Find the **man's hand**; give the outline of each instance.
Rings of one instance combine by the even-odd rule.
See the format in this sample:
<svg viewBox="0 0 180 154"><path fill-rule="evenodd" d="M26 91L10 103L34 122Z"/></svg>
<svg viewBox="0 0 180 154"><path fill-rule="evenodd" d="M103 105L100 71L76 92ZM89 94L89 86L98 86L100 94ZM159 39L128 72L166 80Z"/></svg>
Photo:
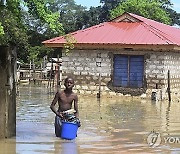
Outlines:
<svg viewBox="0 0 180 154"><path fill-rule="evenodd" d="M58 116L61 118L63 118L63 113L62 112L58 112L57 115Z"/></svg>

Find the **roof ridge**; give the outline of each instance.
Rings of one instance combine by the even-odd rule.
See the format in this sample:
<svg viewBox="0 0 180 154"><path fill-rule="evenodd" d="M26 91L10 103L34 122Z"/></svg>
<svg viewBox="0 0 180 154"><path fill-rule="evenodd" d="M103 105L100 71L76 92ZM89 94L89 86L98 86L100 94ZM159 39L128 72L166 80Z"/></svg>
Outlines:
<svg viewBox="0 0 180 154"><path fill-rule="evenodd" d="M130 44L137 45L135 44L147 45L145 44L154 45L169 45L180 46L180 29L175 28L143 17L133 14L129 14L126 16L133 16L131 17L138 21L136 22L127 22L124 20L120 22L109 21L105 22L89 27L69 33L73 37L77 40L77 44L95 44L93 43L100 44L125 44L132 45ZM56 37L52 39L44 41L43 43L50 46L55 47L55 46L59 47L63 47L64 43L66 43L66 35L61 35L63 36Z"/></svg>
<svg viewBox="0 0 180 154"><path fill-rule="evenodd" d="M111 20L109 21L112 22L118 22L116 23L121 22L123 22L123 20L127 19L132 22L141 22L143 21L138 18L134 16L127 12L124 12L122 15L118 16Z"/></svg>
<svg viewBox="0 0 180 154"><path fill-rule="evenodd" d="M131 13L127 13L130 15L139 20L143 22L146 22L147 24L147 20L149 22L157 23L155 24L161 25L172 28L177 29L179 29L170 25L165 24L152 19L148 18L138 15Z"/></svg>
<svg viewBox="0 0 180 154"><path fill-rule="evenodd" d="M169 40L170 42L174 43L174 41L170 39L175 37L174 37L168 34L168 33L166 33L163 31L151 25L150 25L153 28L158 31L157 32L160 32L164 34L167 35L167 36L165 36L163 35L163 37L165 37L166 39ZM169 39L168 37L170 37ZM167 36L168 36L168 37ZM176 44L176 43L175 43Z"/></svg>
<svg viewBox="0 0 180 154"><path fill-rule="evenodd" d="M169 44L173 43L174 44L178 44L173 42L173 41L162 34L163 33L167 35L168 35L168 34L151 25L150 25L143 21L144 22L140 23L142 25L146 28L150 28L148 30L160 38L165 41ZM157 35L158 32L159 35Z"/></svg>

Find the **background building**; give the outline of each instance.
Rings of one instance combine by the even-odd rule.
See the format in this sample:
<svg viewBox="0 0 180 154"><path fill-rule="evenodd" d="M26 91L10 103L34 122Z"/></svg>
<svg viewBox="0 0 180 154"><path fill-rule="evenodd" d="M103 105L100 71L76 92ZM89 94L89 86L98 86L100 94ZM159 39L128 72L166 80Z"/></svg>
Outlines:
<svg viewBox="0 0 180 154"><path fill-rule="evenodd" d="M96 94L99 89L99 83L101 86L102 95L122 95L147 97L151 97L155 94L160 99L168 98L168 94L171 94L174 98L179 96L180 84L180 29L167 25L130 13L126 13L109 22L106 22L89 28L71 33L72 37L76 40L75 47L68 55L63 54L62 61L62 65L63 77L70 75L75 77L77 93ZM66 42L65 38L63 36L48 40L43 42L46 46L53 47L63 47ZM167 77L169 72L169 78Z"/></svg>

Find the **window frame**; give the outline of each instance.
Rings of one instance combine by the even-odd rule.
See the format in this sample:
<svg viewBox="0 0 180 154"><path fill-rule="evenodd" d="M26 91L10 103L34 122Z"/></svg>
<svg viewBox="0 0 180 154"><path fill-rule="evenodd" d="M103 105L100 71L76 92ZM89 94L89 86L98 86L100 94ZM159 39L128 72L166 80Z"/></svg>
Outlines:
<svg viewBox="0 0 180 154"><path fill-rule="evenodd" d="M113 57L113 86L116 87L131 88L143 88L144 86L144 74L145 70L144 72L145 66L145 62L144 64L145 59L144 55L135 55L121 54L114 54ZM127 70L128 74L127 72L127 86L119 86L115 85L114 81L115 75L115 57L118 56L127 56L127 60L128 64L127 68L128 66ZM142 76L142 85L141 87L137 86L132 86L130 83L131 79L130 81L130 67L131 69L130 62L130 57L134 57L132 56L139 56L143 57L143 61Z"/></svg>

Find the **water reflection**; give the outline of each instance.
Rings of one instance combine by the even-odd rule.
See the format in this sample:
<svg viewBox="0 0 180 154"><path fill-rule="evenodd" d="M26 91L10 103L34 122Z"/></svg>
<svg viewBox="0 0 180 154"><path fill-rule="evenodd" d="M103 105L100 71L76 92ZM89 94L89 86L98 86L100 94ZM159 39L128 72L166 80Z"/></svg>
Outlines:
<svg viewBox="0 0 180 154"><path fill-rule="evenodd" d="M16 138L7 140L0 140L0 153L60 153L64 154L95 153L140 153L176 153L180 152L180 144L165 143L163 137L172 136L180 137L180 117L179 119L180 102L170 104L167 102L153 102L145 100L125 99L106 98L100 100L95 97L85 97L79 96L79 108L80 112L81 126L78 131L78 137L73 141L62 140L54 136L54 115L49 108L49 106L54 96L53 91L43 87L24 86L19 88L19 95L17 98L17 134ZM160 133L162 138L162 143L158 146L154 148L150 148L147 143L147 138L149 133L154 130Z"/></svg>
<svg viewBox="0 0 180 154"><path fill-rule="evenodd" d="M169 128L170 118L169 115L170 117L170 113L171 107L170 109L171 103L169 101L166 111L166 129L167 135L171 135L169 133Z"/></svg>
<svg viewBox="0 0 180 154"><path fill-rule="evenodd" d="M78 150L76 142L69 142L65 141L67 142L62 142L61 145L61 154L78 154Z"/></svg>

